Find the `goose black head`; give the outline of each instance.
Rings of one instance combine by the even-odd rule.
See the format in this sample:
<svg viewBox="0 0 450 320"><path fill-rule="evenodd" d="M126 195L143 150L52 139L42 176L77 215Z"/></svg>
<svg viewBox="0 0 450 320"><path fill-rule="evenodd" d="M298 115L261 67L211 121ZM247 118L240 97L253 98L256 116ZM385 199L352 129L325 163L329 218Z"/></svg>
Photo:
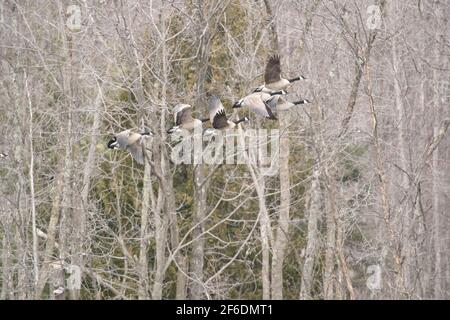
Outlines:
<svg viewBox="0 0 450 320"><path fill-rule="evenodd" d="M117 148L117 139L118 138L114 137L108 142L108 145L107 143L108 148L113 149Z"/></svg>
<svg viewBox="0 0 450 320"><path fill-rule="evenodd" d="M240 99L240 100L234 103L232 107L235 108L240 108L242 107L243 99Z"/></svg>

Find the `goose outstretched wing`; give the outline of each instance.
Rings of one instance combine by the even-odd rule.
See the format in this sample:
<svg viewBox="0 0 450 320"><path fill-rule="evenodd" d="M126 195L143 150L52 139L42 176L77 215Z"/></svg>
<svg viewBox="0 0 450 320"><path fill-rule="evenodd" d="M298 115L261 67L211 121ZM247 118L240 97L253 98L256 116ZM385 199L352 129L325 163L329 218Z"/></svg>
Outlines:
<svg viewBox="0 0 450 320"><path fill-rule="evenodd" d="M264 80L266 85L272 83L279 81L281 78L281 72L280 57L278 56L271 56L268 61L265 69Z"/></svg>

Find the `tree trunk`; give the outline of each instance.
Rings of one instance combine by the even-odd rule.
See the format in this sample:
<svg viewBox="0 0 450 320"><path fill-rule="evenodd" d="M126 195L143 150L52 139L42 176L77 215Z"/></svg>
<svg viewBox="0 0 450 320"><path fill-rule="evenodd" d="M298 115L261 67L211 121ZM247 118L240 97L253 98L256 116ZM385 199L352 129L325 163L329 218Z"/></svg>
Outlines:
<svg viewBox="0 0 450 320"><path fill-rule="evenodd" d="M434 261L433 294L433 299L445 299L444 288L446 287L442 285L446 283L445 274L442 267L442 248L441 244L442 240L441 227L441 209L439 203L439 187L438 189L439 173L438 169L439 167L439 148L436 148L433 154L432 161L432 194L433 199L432 216L433 226L432 230L433 240ZM438 133L438 128L434 128L434 137L436 137Z"/></svg>
<svg viewBox="0 0 450 320"><path fill-rule="evenodd" d="M262 276L263 300L268 300L271 298L270 294L271 290L270 269L270 244L269 239L271 230L270 219L268 215L266 206L264 193L265 187L265 180L261 178L261 181L257 188L259 204L259 209L260 229L262 248Z"/></svg>
<svg viewBox="0 0 450 320"><path fill-rule="evenodd" d="M202 163L194 164L193 176L194 190L194 205L195 211L193 221L194 228L192 234L193 238L196 239L192 244L191 271L192 283L190 287L191 298L197 300L204 297L204 252L205 240L202 235L204 230L206 211L207 189L209 182L209 178L205 177L205 167ZM208 63L211 52L211 41L212 37L209 25L207 23L207 27L200 41L199 57L197 63L197 68L198 72L195 87L197 95L197 108L202 105L206 105L207 101L203 99L204 95L208 67ZM199 21L206 23L203 19L203 15L198 16ZM197 141L202 142L201 136Z"/></svg>
<svg viewBox="0 0 450 320"><path fill-rule="evenodd" d="M319 171L317 167L314 167L312 174L312 180L309 195L309 210L307 218L308 220L307 243L306 245L304 263L302 268L301 281L301 286L299 298L303 300L309 299L313 299L312 291L313 285L313 280L314 262L320 245L319 238L318 222L321 215L321 205L322 197L320 188Z"/></svg>
<svg viewBox="0 0 450 320"><path fill-rule="evenodd" d="M324 299L330 300L335 298L335 283L336 279L335 272L335 262L336 240L336 229L335 212L335 208L333 203L334 199L331 199L332 190L330 190L329 179L325 179L328 187L327 190L328 198L326 202L326 218L325 216L326 223L325 258L324 272L323 283L323 289ZM324 174L328 177L327 173Z"/></svg>
<svg viewBox="0 0 450 320"><path fill-rule="evenodd" d="M167 238L168 220L168 216L164 213L158 208L154 213L155 237L155 267L153 283L152 292L152 299L157 300L161 300L162 298L163 283L164 279L166 258L166 244ZM162 203L163 191L160 185L158 192L158 203Z"/></svg>
<svg viewBox="0 0 450 320"><path fill-rule="evenodd" d="M403 171L399 173L401 175L400 182L400 193L397 198L402 199L404 195L409 193L409 180L407 174L408 171L407 152L408 147L405 136L407 133L407 115L403 103L403 96L401 88L399 68L400 62L397 56L397 48L396 39L395 36L392 40L392 61L394 85L396 111L398 128L397 132L398 146L400 161L400 165ZM412 272L411 267L413 264L413 244L412 242L414 238L413 229L414 218L411 214L415 209L408 206L412 201L407 200L403 203L399 203L398 211L401 218L401 225L403 237L400 241L402 242L401 246L402 248L404 259L401 283L401 290L406 293L410 290L412 279Z"/></svg>
<svg viewBox="0 0 450 320"><path fill-rule="evenodd" d="M204 223L206 212L206 200L207 192L206 192L208 181L205 181L204 166L201 163L194 168L194 181L195 213L194 220L193 218L194 229L191 236L196 239L192 244L191 270L193 281L191 287L191 298L196 300L204 298L204 289L203 285L204 277L203 271L204 267L204 250L205 242L203 234L205 221Z"/></svg>
<svg viewBox="0 0 450 320"><path fill-rule="evenodd" d="M28 84L28 77L25 73L25 85L28 103L29 115L29 143L30 153L29 176L31 205L32 234L33 260L34 282L35 287L38 283L39 277L39 269L38 244L36 224L36 209L35 200L34 177L34 161L33 138L33 111L31 98L29 89Z"/></svg>
<svg viewBox="0 0 450 320"><path fill-rule="evenodd" d="M281 114L279 114L279 129L282 133L280 137L279 163L280 167L279 179L280 183L280 199L279 216L273 249L271 277L271 291L272 299L283 300L283 267L286 248L288 239L287 237L290 218L289 216L290 206L290 185L289 162L289 157L290 141L288 132L289 118L289 113ZM280 52L278 36L275 20L276 19L269 1L264 0L266 10L270 23L270 38L272 45L272 50L276 53Z"/></svg>
<svg viewBox="0 0 450 320"><path fill-rule="evenodd" d="M148 243L149 239L148 232L148 220L150 208L150 189L152 188L151 177L151 168L150 164L147 160L145 163L144 174L143 193L142 197L141 220L141 224L139 256L139 279L138 296L139 300L145 300L149 299L149 290L148 267L147 252L148 254Z"/></svg>
<svg viewBox="0 0 450 320"><path fill-rule="evenodd" d="M288 231L290 219L289 215L290 207L290 179L289 156L290 142L288 130L289 120L289 114L283 114L279 113L279 129L282 133L280 136L280 171L279 175L280 187L280 202L278 224L276 232L275 241L273 248L272 267L271 275L272 274L271 284L272 286L272 299L279 300L283 299L283 267L286 248L288 240Z"/></svg>

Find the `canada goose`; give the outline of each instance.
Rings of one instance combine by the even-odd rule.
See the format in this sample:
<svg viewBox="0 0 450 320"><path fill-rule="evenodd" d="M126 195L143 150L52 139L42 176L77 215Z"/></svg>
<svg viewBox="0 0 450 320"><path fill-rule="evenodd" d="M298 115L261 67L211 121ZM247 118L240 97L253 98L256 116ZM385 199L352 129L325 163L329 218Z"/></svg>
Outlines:
<svg viewBox="0 0 450 320"><path fill-rule="evenodd" d="M192 117L192 106L187 104L177 104L173 110L174 114L174 118L175 126L168 130L167 133L172 133L181 128L183 129L190 130L194 129L194 128L202 125L202 123L210 120L209 118L203 119L196 119Z"/></svg>
<svg viewBox="0 0 450 320"><path fill-rule="evenodd" d="M293 82L307 79L301 75L295 78L290 79L286 79L281 77L281 73L280 56L271 56L268 61L265 70L264 78L265 84L255 89L254 92L268 92L275 90L280 90L284 89L288 86Z"/></svg>
<svg viewBox="0 0 450 320"><path fill-rule="evenodd" d="M277 120L277 118L272 111L274 110L267 105L266 101L270 99L272 95L268 93L264 92L255 92L245 97L234 103L233 108L247 107L249 110L262 117L273 120ZM278 95L273 95L274 97Z"/></svg>
<svg viewBox="0 0 450 320"><path fill-rule="evenodd" d="M208 100L208 107L210 115L210 120L214 129L222 130L231 129L235 127L238 124L242 122L247 122L250 120L246 117L242 118L236 121L232 121L228 120L226 116L224 107L219 98L215 95L211 95Z"/></svg>
<svg viewBox="0 0 450 320"><path fill-rule="evenodd" d="M7 153L2 152L0 154L0 158L5 158L9 156L6 154Z"/></svg>
<svg viewBox="0 0 450 320"><path fill-rule="evenodd" d="M144 139L148 136L152 136L154 134L150 131L139 133L133 132L130 130L126 130L117 134L109 141L107 145L109 149L114 149L118 148L129 152L136 161L140 164L144 164L144 156L142 148L143 147L142 143Z"/></svg>
<svg viewBox="0 0 450 320"><path fill-rule="evenodd" d="M266 103L272 110L277 111L284 111L289 109L295 105L305 104L309 104L310 102L309 100L305 99L293 102L287 101L283 96L279 95L276 95L269 98L269 99L265 101Z"/></svg>

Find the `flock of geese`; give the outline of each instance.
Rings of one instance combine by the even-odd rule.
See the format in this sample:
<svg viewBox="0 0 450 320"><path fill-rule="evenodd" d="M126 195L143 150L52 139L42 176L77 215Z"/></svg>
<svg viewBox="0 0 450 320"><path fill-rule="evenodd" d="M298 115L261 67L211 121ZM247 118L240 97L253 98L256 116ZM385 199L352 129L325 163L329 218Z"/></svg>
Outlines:
<svg viewBox="0 0 450 320"><path fill-rule="evenodd" d="M265 83L257 88L251 93L233 104L233 108L246 108L258 116L272 120L277 120L276 113L287 110L296 105L311 103L306 99L290 102L283 97L286 93L285 89L292 83L301 80L306 79L302 76L290 79L286 79L281 76L280 56L271 56L266 65L264 77ZM223 130L232 129L240 123L249 121L247 116L235 121L228 119L223 105L220 99L217 95L211 94L208 97L208 104L209 118L197 119L192 116L192 106L188 104L177 104L173 109L175 126L166 131L170 134L178 130L192 130L200 126L209 120L215 130ZM136 162L144 164L144 153L142 149L144 139L154 134L150 131L138 133L129 130L125 130L115 135L107 144L108 148L113 149L117 148L129 152Z"/></svg>

